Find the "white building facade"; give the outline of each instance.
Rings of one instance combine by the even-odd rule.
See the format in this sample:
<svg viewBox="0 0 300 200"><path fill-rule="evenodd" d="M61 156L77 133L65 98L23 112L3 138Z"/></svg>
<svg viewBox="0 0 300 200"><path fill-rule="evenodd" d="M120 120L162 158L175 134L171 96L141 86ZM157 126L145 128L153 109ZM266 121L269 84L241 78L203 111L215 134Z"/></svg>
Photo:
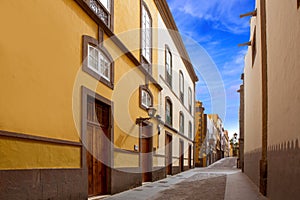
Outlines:
<svg viewBox="0 0 300 200"><path fill-rule="evenodd" d="M190 64L188 55L180 37L173 18L170 13L164 13L160 12L158 19L158 30L156 31L158 39L158 46L154 47L158 50L158 61L157 65L158 71L156 78L163 89L160 94L159 98L158 113L160 113L163 124L159 137L159 148L157 149L157 153L166 157L165 161L160 159L161 165L169 166L169 171L167 168L167 174L174 174L193 167L193 145L195 130L194 121L195 89L195 83L198 79L191 64ZM166 5L165 1L156 1L158 8L163 7Z"/></svg>

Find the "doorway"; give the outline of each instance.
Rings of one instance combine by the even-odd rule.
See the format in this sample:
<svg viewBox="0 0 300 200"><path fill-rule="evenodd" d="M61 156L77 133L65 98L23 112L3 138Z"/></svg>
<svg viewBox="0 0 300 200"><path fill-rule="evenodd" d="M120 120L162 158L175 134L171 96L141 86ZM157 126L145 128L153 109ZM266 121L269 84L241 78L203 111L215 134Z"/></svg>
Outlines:
<svg viewBox="0 0 300 200"><path fill-rule="evenodd" d="M151 182L152 180L152 172L153 160L152 151L153 147L152 128L152 124L148 123L142 123L142 126L140 126L141 132L140 143L141 149L140 153L142 174L142 182Z"/></svg>
<svg viewBox="0 0 300 200"><path fill-rule="evenodd" d="M189 145L188 152L188 166L190 170L192 165L191 162L191 151L192 147L193 146Z"/></svg>
<svg viewBox="0 0 300 200"><path fill-rule="evenodd" d="M87 145L86 158L88 173L88 195L93 196L107 194L108 192L109 169L104 163L108 161L110 154L109 150L110 130L110 116L111 110L110 106L93 98L89 96L87 98L87 106L86 129L86 139Z"/></svg>
<svg viewBox="0 0 300 200"><path fill-rule="evenodd" d="M165 154L166 158L165 158L166 174L168 175L172 175L172 135L171 135L168 133L166 133L165 142Z"/></svg>
<svg viewBox="0 0 300 200"><path fill-rule="evenodd" d="M179 145L179 164L180 172L184 171L184 150L183 152L184 148L184 144L182 140L180 140Z"/></svg>

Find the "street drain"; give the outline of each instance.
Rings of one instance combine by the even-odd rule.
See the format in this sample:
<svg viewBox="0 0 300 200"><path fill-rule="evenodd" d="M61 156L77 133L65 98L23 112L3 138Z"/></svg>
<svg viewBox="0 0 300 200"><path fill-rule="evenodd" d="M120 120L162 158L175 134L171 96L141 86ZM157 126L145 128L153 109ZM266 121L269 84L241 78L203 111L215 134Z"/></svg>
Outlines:
<svg viewBox="0 0 300 200"><path fill-rule="evenodd" d="M144 191L141 189L135 189L132 191Z"/></svg>

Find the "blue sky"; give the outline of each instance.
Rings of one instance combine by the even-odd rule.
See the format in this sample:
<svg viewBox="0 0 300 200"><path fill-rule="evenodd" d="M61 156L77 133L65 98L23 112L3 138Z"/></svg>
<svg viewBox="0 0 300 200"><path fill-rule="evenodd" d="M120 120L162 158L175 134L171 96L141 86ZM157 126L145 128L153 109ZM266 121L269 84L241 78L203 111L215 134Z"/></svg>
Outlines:
<svg viewBox="0 0 300 200"><path fill-rule="evenodd" d="M196 98L204 103L206 113L216 113L220 114L225 127L231 135L238 130L239 92L237 92L241 83L240 76L243 71L244 61L244 56L247 50L247 47L238 47L238 43L243 43L249 41L249 17L240 19L239 15L254 10L255 6L255 0L167 0L170 8L180 32L186 45L197 74L200 80L197 84L196 91Z"/></svg>

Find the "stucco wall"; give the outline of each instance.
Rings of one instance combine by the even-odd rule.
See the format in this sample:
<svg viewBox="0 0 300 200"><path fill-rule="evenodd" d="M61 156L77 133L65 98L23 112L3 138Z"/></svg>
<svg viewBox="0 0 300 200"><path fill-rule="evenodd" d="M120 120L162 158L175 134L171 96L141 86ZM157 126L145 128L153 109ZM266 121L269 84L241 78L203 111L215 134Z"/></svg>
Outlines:
<svg viewBox="0 0 300 200"><path fill-rule="evenodd" d="M184 115L184 122L185 122L184 126L185 130L184 135L188 137L188 125L189 121L192 122L192 127L194 127L194 100L192 100L192 114L189 113L188 108L188 88L191 88L192 94L192 99L194 99L194 85L188 73L177 49L160 15L158 18L158 27L159 25L158 34L158 44L157 48L159 52L158 57L158 77L159 82L162 86L164 88L161 93L160 102L160 108L161 114L163 121L165 118L165 112L164 114L165 106L165 97L167 96L171 98L173 106L173 127L179 131L179 112L182 111ZM165 82L165 45L168 45L172 54L173 63L172 68L172 88L168 87ZM179 73L180 69L182 71L184 78L184 104L181 103L179 99ZM194 137L194 128L192 136Z"/></svg>
<svg viewBox="0 0 300 200"><path fill-rule="evenodd" d="M251 26L251 36L249 40L252 40L255 27L256 27L256 41L257 51L255 60L252 65L252 49L251 45L248 49L248 52L245 57L245 67L244 71L245 87L244 85L245 93L245 114L244 118L245 122L245 146L244 148L245 154L261 147L262 129L262 94L261 73L260 38L260 25L256 22L260 21L259 16L252 18L250 22Z"/></svg>
<svg viewBox="0 0 300 200"><path fill-rule="evenodd" d="M147 112L139 108L139 85L145 85L144 75L117 46L104 35L105 45L115 61L115 86L114 91L86 73L82 71L82 35L88 35L98 40L98 26L82 9L75 1L65 0L57 2L51 1L1 2L0 21L4 30L0 39L1 48L0 61L1 68L0 73L5 74L1 79L0 120L0 130L71 141L79 142L81 131L81 86L83 85L93 91L114 102L114 136L116 143L123 134L130 134L122 142L118 143L118 147L130 150L134 150L134 145L138 145L138 138L139 130L134 120L140 116L147 116ZM150 84L150 89L154 97L154 105L158 105L158 89ZM68 156L79 159L78 149L74 148ZM70 163L64 167L79 167L80 160ZM21 145L15 145L16 151L21 152L26 148ZM26 146L28 151L36 145L32 143ZM59 158L60 154L55 153L54 157ZM157 121L152 120L154 128ZM64 165L59 163L58 167ZM8 21L6 16L10 16ZM158 145L154 141L154 146Z"/></svg>
<svg viewBox="0 0 300 200"><path fill-rule="evenodd" d="M283 4L281 0L274 0L270 1L267 1L267 27L268 61L268 74L269 96L269 118L268 145L274 145L296 139L296 138L300 139L300 120L299 116L300 110L300 92L299 88L300 84L300 12L297 8L296 1L287 1Z"/></svg>

